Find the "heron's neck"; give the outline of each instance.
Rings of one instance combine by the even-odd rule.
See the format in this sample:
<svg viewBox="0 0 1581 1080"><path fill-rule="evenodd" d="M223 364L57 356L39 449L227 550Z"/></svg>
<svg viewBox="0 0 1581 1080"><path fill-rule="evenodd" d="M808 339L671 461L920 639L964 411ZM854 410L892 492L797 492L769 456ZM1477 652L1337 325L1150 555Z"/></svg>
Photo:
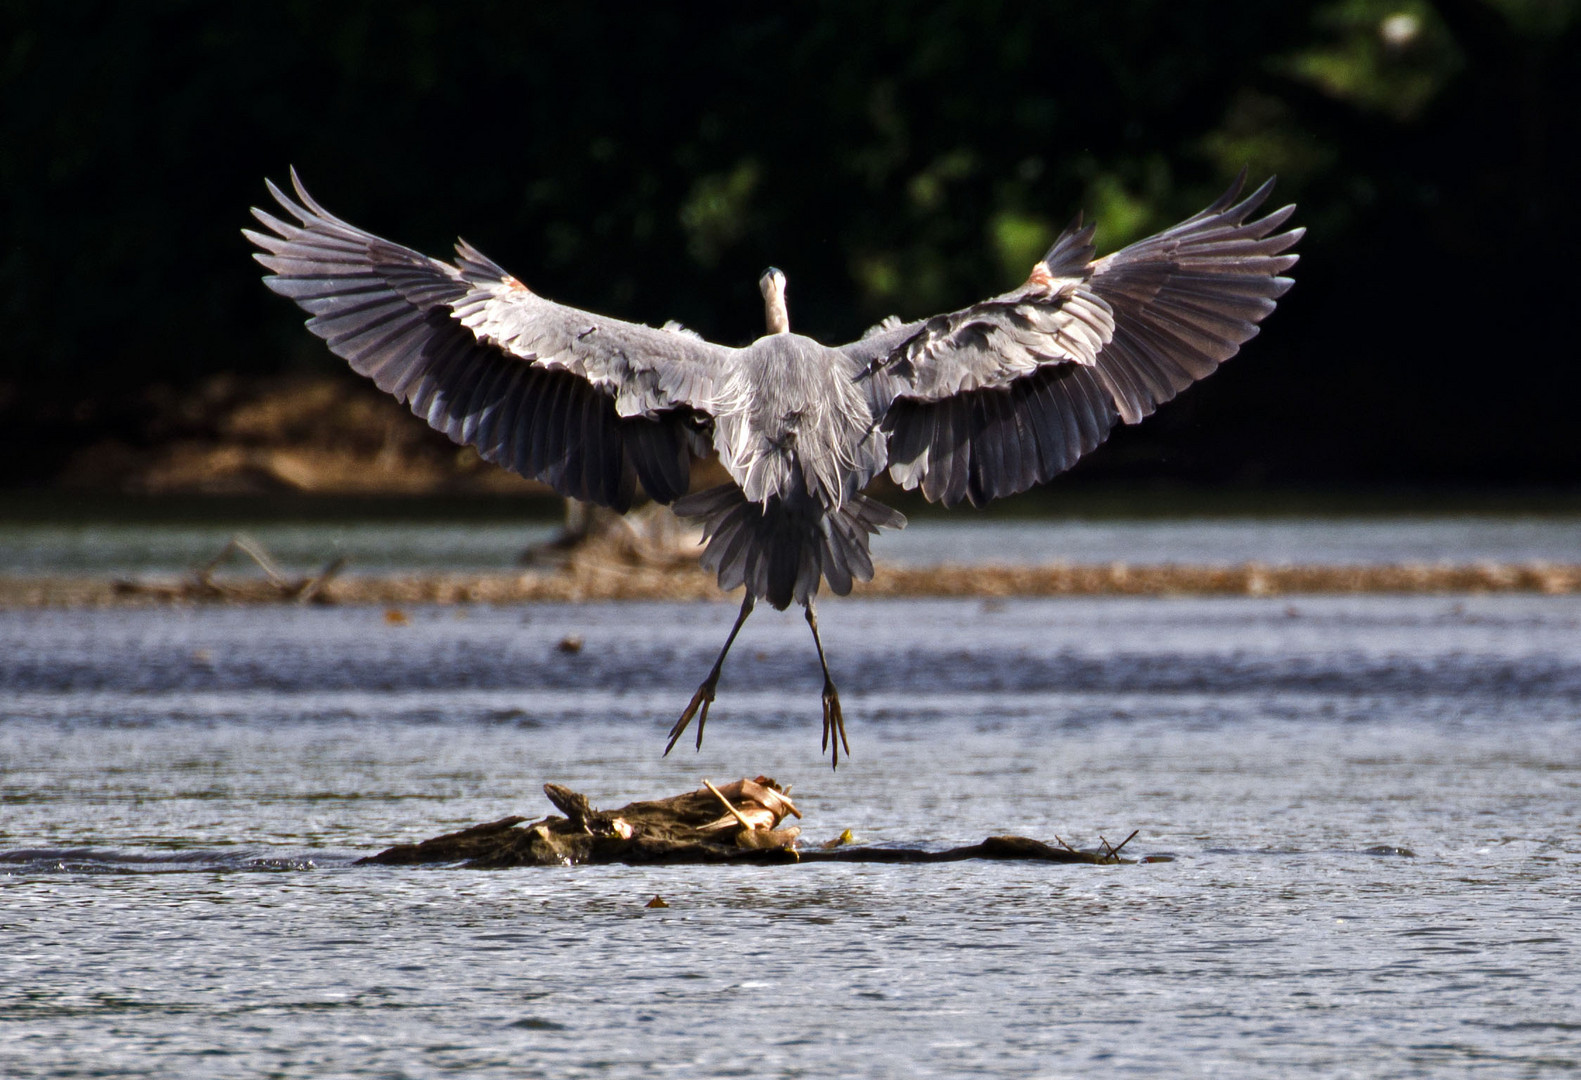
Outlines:
<svg viewBox="0 0 1581 1080"><path fill-rule="evenodd" d="M790 327L787 307L783 295L778 293L771 293L765 300L765 311L768 334L782 334L789 333Z"/></svg>

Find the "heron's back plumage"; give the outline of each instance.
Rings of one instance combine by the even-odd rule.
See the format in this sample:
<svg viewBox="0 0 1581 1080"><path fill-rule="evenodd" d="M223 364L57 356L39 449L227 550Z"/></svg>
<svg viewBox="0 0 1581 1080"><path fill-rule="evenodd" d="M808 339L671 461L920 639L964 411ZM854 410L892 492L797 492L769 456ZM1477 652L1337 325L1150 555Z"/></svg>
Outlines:
<svg viewBox="0 0 1581 1080"><path fill-rule="evenodd" d="M885 441L865 396L853 382L849 362L843 354L806 337L787 333L766 336L743 350L717 397L714 413L716 453L750 501L760 502L804 484L810 495L827 507L838 507L886 466Z"/></svg>
<svg viewBox="0 0 1581 1080"><path fill-rule="evenodd" d="M703 521L707 543L703 561L726 590L742 585L781 609L793 601L806 605L825 579L836 594L848 594L853 581L872 578L868 539L882 527L903 528L904 517L859 492L886 465L885 440L843 353L798 335L778 332L744 349L717 397L713 440L718 457L735 482L676 502L676 513Z"/></svg>

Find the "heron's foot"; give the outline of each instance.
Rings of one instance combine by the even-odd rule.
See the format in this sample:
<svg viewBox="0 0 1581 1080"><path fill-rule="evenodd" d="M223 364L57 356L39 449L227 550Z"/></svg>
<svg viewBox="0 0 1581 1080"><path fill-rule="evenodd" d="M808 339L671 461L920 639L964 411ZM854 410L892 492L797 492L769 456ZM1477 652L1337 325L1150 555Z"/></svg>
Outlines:
<svg viewBox="0 0 1581 1080"><path fill-rule="evenodd" d="M823 749L827 751L831 749L831 735L833 735L832 760L832 768L837 768L842 747L848 757L850 753L845 730L842 709L837 690L832 680L826 679L822 695L823 715Z"/></svg>
<svg viewBox="0 0 1581 1080"><path fill-rule="evenodd" d="M690 702L669 733L669 737L664 756L669 754L695 715L697 719L696 747L700 750L709 709L715 698L716 680L711 678L700 685Z"/></svg>

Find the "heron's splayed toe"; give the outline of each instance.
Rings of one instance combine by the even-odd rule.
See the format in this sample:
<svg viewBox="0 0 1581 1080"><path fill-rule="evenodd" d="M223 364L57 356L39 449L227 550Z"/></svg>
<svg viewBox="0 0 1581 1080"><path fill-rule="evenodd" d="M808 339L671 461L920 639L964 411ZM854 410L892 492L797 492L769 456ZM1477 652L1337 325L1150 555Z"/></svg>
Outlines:
<svg viewBox="0 0 1581 1080"><path fill-rule="evenodd" d="M832 681L826 680L822 696L823 714L823 734L822 743L824 751L830 750L832 744L832 768L837 768L842 747L849 758L850 752L845 731L842 710L837 689Z"/></svg>
<svg viewBox="0 0 1581 1080"><path fill-rule="evenodd" d="M718 670L700 686L687 707L672 728L663 754L667 757L695 715L697 720L696 748L700 750L709 709L715 698Z"/></svg>

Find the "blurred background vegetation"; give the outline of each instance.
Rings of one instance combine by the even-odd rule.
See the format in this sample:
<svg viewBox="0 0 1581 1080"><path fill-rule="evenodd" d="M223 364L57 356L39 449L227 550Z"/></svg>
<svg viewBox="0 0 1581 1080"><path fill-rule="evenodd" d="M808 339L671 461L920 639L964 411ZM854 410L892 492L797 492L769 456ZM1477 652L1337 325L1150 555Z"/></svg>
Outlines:
<svg viewBox="0 0 1581 1080"><path fill-rule="evenodd" d="M1076 209L1095 215L1106 251L1195 212L1246 164L1255 182L1271 172L1309 230L1295 288L1240 359L1080 465L1070 481L1278 486L1574 487L1581 474L1580 364L1572 330L1581 228L1581 0L1218 0L807 2L789 5L274 0L269 3L5 1L0 7L0 488L144 486L156 458L183 485L163 446L215 445L309 425L330 442L370 423L387 457L469 462L412 423L367 417L357 380L302 328L295 308L265 291L239 230L291 163L336 214L436 255L462 234L545 296L647 323L676 318L714 340L744 344L762 331L755 277L770 262L787 270L794 327L834 344L888 313L917 316L958 306L1015 284ZM279 466L271 482L311 491L316 481Z"/></svg>

